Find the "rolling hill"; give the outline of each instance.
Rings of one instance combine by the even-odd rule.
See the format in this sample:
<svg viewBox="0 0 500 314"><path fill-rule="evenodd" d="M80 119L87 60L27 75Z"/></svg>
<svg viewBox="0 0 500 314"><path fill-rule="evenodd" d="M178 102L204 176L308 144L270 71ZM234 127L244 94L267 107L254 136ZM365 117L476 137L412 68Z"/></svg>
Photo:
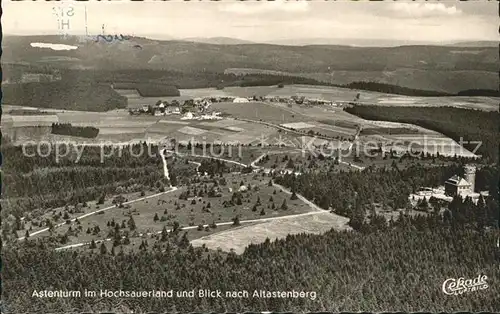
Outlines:
<svg viewBox="0 0 500 314"><path fill-rule="evenodd" d="M380 48L374 47L356 47L323 45L303 46L289 46L262 44L233 44L217 45L204 43L183 41L162 41L133 37L126 41L106 42L81 41L74 37L63 38L56 35L51 36L5 36L3 43L3 63L24 63L63 68L113 70L136 69L150 69L196 73L205 72L222 73L229 68L246 68L268 70L285 72L334 84L346 84L357 81L369 81L399 85L409 88L455 93L467 89L498 89L498 49L489 47L408 46ZM79 49L64 51L30 47L31 42L44 42L76 45Z"/></svg>

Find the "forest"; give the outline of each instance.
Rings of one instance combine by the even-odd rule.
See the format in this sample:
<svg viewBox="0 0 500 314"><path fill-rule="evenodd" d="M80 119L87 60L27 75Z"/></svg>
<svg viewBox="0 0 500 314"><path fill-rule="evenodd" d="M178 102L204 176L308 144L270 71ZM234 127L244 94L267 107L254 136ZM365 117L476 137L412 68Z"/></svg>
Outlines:
<svg viewBox="0 0 500 314"><path fill-rule="evenodd" d="M180 91L174 86L157 83L140 83L122 82L113 83L114 89L136 89L140 96L145 97L150 97L173 96L180 96Z"/></svg>
<svg viewBox="0 0 500 314"><path fill-rule="evenodd" d="M462 142L470 141L470 143L465 143L464 147L471 151L475 149L478 141L482 142L476 154L482 155L482 158L487 162L495 163L498 162L498 149L499 145L498 128L500 124L500 113L451 107L426 107L428 108L414 107L375 106L369 105L356 105L343 110L347 112L369 120L379 120L415 124L441 133L449 137L458 142L463 138Z"/></svg>
<svg viewBox="0 0 500 314"><path fill-rule="evenodd" d="M457 93L457 96L477 96L496 97L500 97L500 91L498 90L478 89L468 89L470 90L459 91L461 92Z"/></svg>
<svg viewBox="0 0 500 314"><path fill-rule="evenodd" d="M51 133L54 134L64 135L77 137L90 138L96 138L99 133L99 129L94 127L86 127L74 126L69 123L53 123L51 127Z"/></svg>
<svg viewBox="0 0 500 314"><path fill-rule="evenodd" d="M383 93L396 94L410 96L451 96L452 94L434 91L421 90L408 88L400 86L382 83L374 82L354 82L344 85L343 87L354 89L358 89L362 90L373 91Z"/></svg>
<svg viewBox="0 0 500 314"><path fill-rule="evenodd" d="M82 311L150 312L219 312L270 311L283 312L334 311L397 311L498 311L500 287L493 284L500 276L498 265L500 253L492 243L498 238L498 171L496 167L484 166L477 170L476 183L479 189L490 191L490 197L481 198L476 205L468 198L455 197L448 205L431 198L418 204L422 214L412 215L407 214L409 193L423 186L437 186L454 173L463 174L462 165L427 167L416 165L399 170L397 163L390 168L368 168L364 171L307 173L299 176L286 175L270 178L326 208L349 217L353 231L338 232L333 230L321 235L301 234L249 246L242 255L191 247L182 227L157 236L154 245L141 244L141 251L124 254L125 241L115 241L111 250L102 245L94 245L79 251L54 251L51 239L9 242L2 251L4 267L2 274L4 313L65 311L69 308ZM6 160L8 194L20 196L41 193L45 195L59 191L54 200L61 200L64 194L79 202L100 197L114 181L125 190L128 184L135 184L139 191L161 182L160 158L146 154L140 158L120 158L112 155L104 164L100 163L98 150L87 151L75 167L75 156L71 155L56 164L54 157L37 159L24 157L19 147L8 146L10 156L19 156ZM61 290L164 290L219 289L223 291L238 290L300 290L317 292L317 299L253 298L99 298L32 298L32 290ZM441 285L447 278L472 277L486 273L490 286L486 290L469 294L465 297L451 297L442 293ZM193 168L183 168L185 161L169 161L171 175L179 182L194 176ZM221 163L204 161L199 169L215 175L229 170ZM392 209L403 209L396 218L387 219L374 211L373 203Z"/></svg>
<svg viewBox="0 0 500 314"><path fill-rule="evenodd" d="M371 219L360 231L348 232L330 231L322 235L301 234L288 236L284 239L249 246L241 256L191 247L185 239L185 231L162 234L155 245L135 253L124 254L119 244L110 251L102 246L80 252L48 250L46 243L30 240L3 250L3 261L7 266L3 272L3 284L5 313L66 311L70 308L81 311L106 311L146 313L151 311L166 312L242 312L249 311L302 312L317 311L382 312L386 311L425 312L487 311L496 313L500 308L500 287L494 283L500 278L498 263L500 253L492 244L499 235L498 230L473 229L450 214L447 219L436 214L412 217L402 213L397 219L386 222L382 216ZM240 290L258 290L281 291L285 290L314 291L318 294L316 299L254 298L176 298L172 299L152 298L33 298L32 291L45 289L58 290L96 290L105 289L130 291L219 289L223 291ZM488 289L457 297L445 295L441 290L442 283L449 278L474 278L480 275L487 275Z"/></svg>
<svg viewBox="0 0 500 314"><path fill-rule="evenodd" d="M76 84L63 79L62 81L50 82L34 82L18 84L5 84L2 86L3 94L2 103L8 105L35 107L44 108L73 110L90 111L106 111L119 108L126 108L128 103L127 98L120 95L112 89L109 84L101 84L93 82L80 83Z"/></svg>
<svg viewBox="0 0 500 314"><path fill-rule="evenodd" d="M367 215L374 212L376 203L383 209L394 210L411 208L409 201L410 193L414 193L422 187L436 187L443 184L445 180L455 174L463 175L463 167L459 165L452 165L444 167L424 167L415 165L402 169L398 169L396 164L392 169L379 168L366 170L362 172L342 172L335 174L327 172L313 173L305 173L297 177L293 175L287 174L275 178L276 183L283 185L313 201L322 208L330 209L337 214L351 218L351 225L362 223ZM486 198L484 206L486 223L491 226L498 224L498 169L494 167L485 167L477 170L476 183L477 189L488 191L490 196Z"/></svg>
<svg viewBox="0 0 500 314"><path fill-rule="evenodd" d="M90 82L113 83L116 88L130 88L130 86L159 85L157 86L174 86L179 89L204 88L222 86L220 87L237 86L265 86L276 85L283 82L289 84L330 85L311 79L305 78L263 74L238 75L204 71L200 72L183 72L162 70L144 69L130 69L113 71L101 70L64 70L61 72L63 77L73 82Z"/></svg>
<svg viewBox="0 0 500 314"><path fill-rule="evenodd" d="M2 144L3 154L9 156L3 163L3 178L2 192L7 198L2 201L4 205L8 204L2 212L2 218L10 214L16 217L21 217L28 213L40 213L47 209L62 206L66 204L75 204L98 199L102 194L113 195L119 190L131 193L165 186L170 182L165 182L162 170L162 162L158 152L158 146L144 143L125 146L120 149L108 147L103 147L103 154L100 147L85 146L79 159L77 152L73 150L65 156L57 158L55 147L41 149L42 155L48 154L45 158L35 158L27 157L35 153L36 146L25 146L26 155L21 147L11 145L3 139ZM187 183L195 174L195 167L184 160L173 160L168 162L171 184L175 186ZM235 166L219 161L203 160L200 170L214 175L231 172ZM65 148L60 147L60 154L65 153ZM102 155L108 156L101 162ZM142 149L144 153L138 154Z"/></svg>
<svg viewBox="0 0 500 314"><path fill-rule="evenodd" d="M498 90L482 89L471 89L460 91L455 94L429 90L425 90L409 88L396 85L376 82L357 81L348 84L342 85L342 87L383 93L394 94L409 96L429 97L450 96L471 96L500 97L500 93Z"/></svg>

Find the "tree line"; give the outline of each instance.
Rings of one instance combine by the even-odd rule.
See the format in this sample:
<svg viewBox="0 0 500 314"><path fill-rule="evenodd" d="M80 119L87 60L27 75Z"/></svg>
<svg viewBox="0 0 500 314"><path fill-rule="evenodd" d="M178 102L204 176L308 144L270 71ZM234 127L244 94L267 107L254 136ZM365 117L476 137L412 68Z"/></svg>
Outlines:
<svg viewBox="0 0 500 314"><path fill-rule="evenodd" d="M358 105L343 109L347 112L369 120L380 120L413 124L439 132L449 137L458 142L462 139L463 145L465 148L472 151L476 148L478 142L482 142L475 154L481 154L486 161L493 163L498 162L498 148L499 144L498 131L498 126L500 123L500 113L451 107L409 107Z"/></svg>
<svg viewBox="0 0 500 314"><path fill-rule="evenodd" d="M106 111L119 108L126 108L128 103L128 99L114 91L109 84L102 84L94 82L81 82L75 83L64 79L60 81L48 82L34 82L14 84L7 84L2 86L3 92L3 102L10 105L34 107L71 110L92 111Z"/></svg>
<svg viewBox="0 0 500 314"><path fill-rule="evenodd" d="M64 135L71 136L87 138L96 138L99 133L99 129L94 127L88 126L86 127L74 126L69 123L52 123L51 128L51 133L54 134Z"/></svg>
<svg viewBox="0 0 500 314"><path fill-rule="evenodd" d="M438 215L412 216L401 214L397 219L381 224L372 218L361 231L349 232L330 231L322 235L301 234L288 236L284 239L250 245L241 256L191 247L185 237L186 233L179 229L173 234L163 233L153 245L142 242L138 253L124 253L120 245L110 250L103 245L96 245L82 252L68 251L55 252L47 247L47 243L30 240L16 246L3 248L3 258L8 267L3 271L4 303L8 309L7 313L36 311L63 311L69 308L90 311L146 312L150 311L167 312L224 312L267 311L284 312L327 311L371 312L406 311L452 312L466 309L495 312L500 306L498 285L490 284L500 273L498 266L499 253L493 245L499 232L473 230L463 225L449 223ZM32 298L32 290L43 290L49 288L67 290L164 290L219 289L223 291L240 290L282 290L315 291L318 299L270 298L176 298L172 299L152 298ZM448 297L441 290L441 285L449 278L472 278L484 274L488 276L489 289L469 293L464 297Z"/></svg>

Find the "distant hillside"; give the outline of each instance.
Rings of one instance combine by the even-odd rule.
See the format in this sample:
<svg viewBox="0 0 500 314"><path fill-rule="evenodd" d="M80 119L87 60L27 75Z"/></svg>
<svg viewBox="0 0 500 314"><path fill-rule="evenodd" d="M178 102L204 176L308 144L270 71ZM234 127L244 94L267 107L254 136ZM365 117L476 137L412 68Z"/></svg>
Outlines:
<svg viewBox="0 0 500 314"><path fill-rule="evenodd" d="M2 63L15 63L42 64L61 68L115 70L138 69L151 69L192 73L222 73L229 68L247 68L271 70L291 73L331 84L346 84L358 81L369 81L402 86L408 88L453 93L468 89L498 89L498 47L467 47L409 46L386 48L333 46L329 45L307 46L302 47L264 44L241 44L219 45L182 41L160 41L134 37L122 42L79 42L77 38L64 38L55 36L5 36L2 44L4 48L2 59ZM44 42L76 45L79 49L68 51L59 51L30 47L30 42Z"/></svg>
<svg viewBox="0 0 500 314"><path fill-rule="evenodd" d="M448 46L459 47L489 47L498 48L499 46L499 42L497 41L470 41L466 42L460 42L451 44Z"/></svg>
<svg viewBox="0 0 500 314"><path fill-rule="evenodd" d="M19 84L12 84L2 85L2 90L3 94L2 103L8 105L26 106L31 107L74 110L97 111L105 111L118 108L126 108L128 100L113 90L108 84L86 83L77 83L61 81L62 82L38 82Z"/></svg>
<svg viewBox="0 0 500 314"><path fill-rule="evenodd" d="M184 41L202 43L220 45L229 45L248 44L255 44L255 42L248 41L234 38L226 37L222 37L200 38L196 37L194 38L187 38L181 39Z"/></svg>

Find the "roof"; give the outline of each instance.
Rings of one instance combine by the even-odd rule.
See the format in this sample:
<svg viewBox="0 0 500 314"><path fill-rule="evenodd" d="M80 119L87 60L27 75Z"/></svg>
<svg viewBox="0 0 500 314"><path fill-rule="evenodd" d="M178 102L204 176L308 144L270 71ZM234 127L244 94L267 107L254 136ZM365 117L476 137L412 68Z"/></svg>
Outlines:
<svg viewBox="0 0 500 314"><path fill-rule="evenodd" d="M457 186L467 186L471 184L463 178L457 175L454 175L445 182L447 184L449 184Z"/></svg>

